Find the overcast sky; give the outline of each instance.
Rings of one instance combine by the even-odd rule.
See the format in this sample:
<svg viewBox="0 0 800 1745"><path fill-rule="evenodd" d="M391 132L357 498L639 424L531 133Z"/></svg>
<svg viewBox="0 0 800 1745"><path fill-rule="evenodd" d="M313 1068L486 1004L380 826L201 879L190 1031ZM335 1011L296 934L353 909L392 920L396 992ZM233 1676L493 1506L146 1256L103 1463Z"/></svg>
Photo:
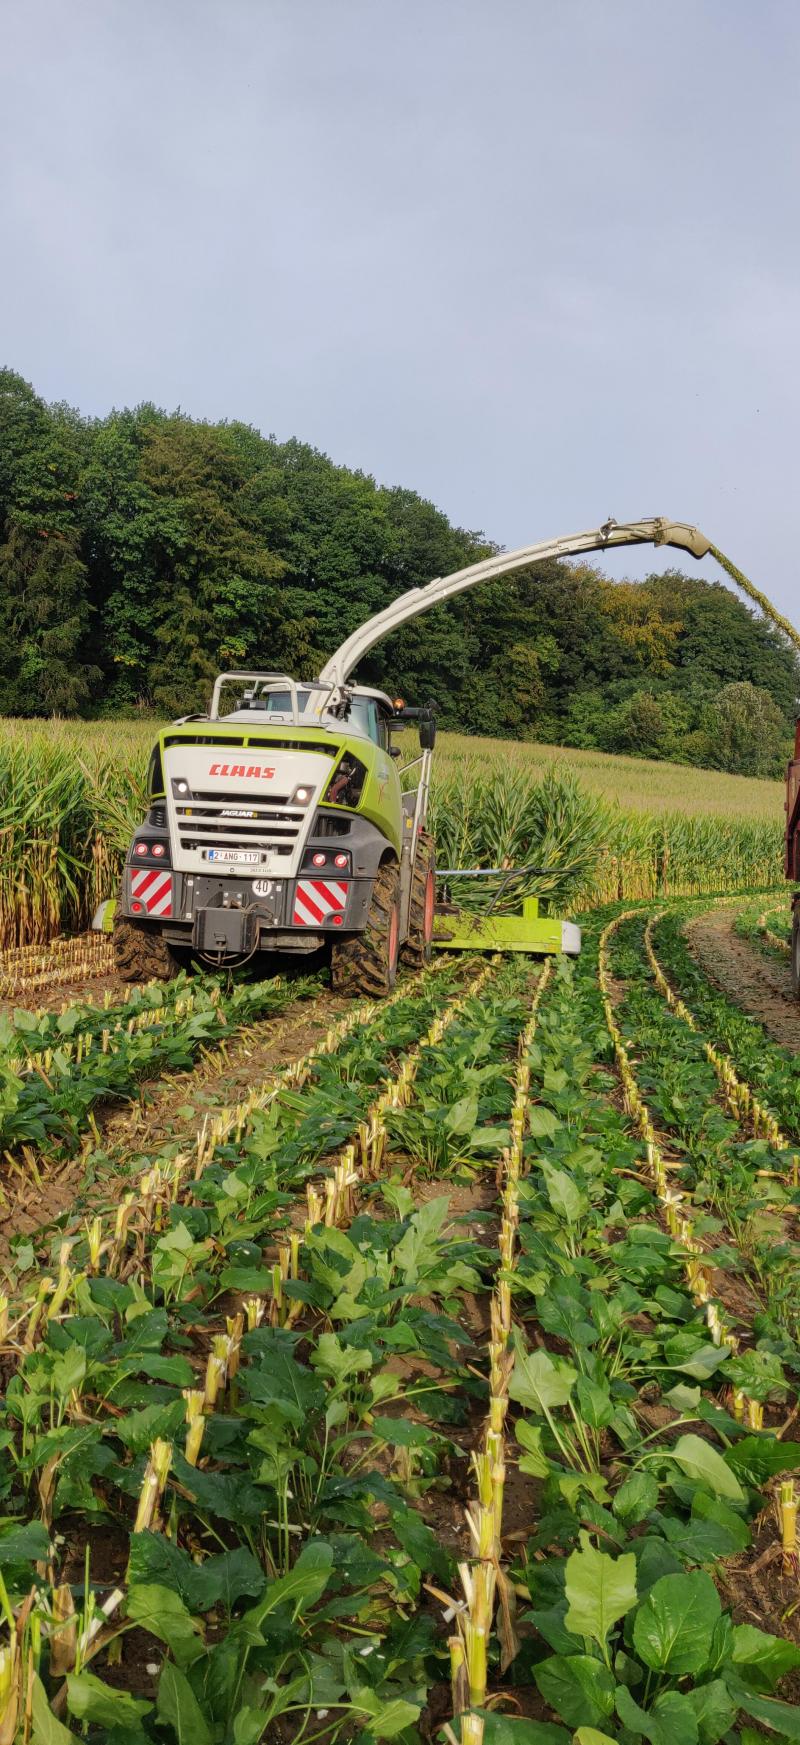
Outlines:
<svg viewBox="0 0 800 1745"><path fill-rule="evenodd" d="M795 562L800 384L800 5L788 0L0 0L2 82L0 192L0 354L43 394L96 414L147 399L203 417L240 417L281 438L298 435L341 461L430 496L453 519L509 546L650 513L696 522L800 622ZM606 562L611 574L639 574L672 560L622 552Z"/></svg>

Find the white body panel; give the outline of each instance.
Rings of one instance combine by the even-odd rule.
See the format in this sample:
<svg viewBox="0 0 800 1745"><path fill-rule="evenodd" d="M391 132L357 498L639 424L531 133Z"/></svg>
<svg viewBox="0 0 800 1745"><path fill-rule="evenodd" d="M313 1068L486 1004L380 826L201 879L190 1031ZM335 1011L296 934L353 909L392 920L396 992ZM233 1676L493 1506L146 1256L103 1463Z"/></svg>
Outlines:
<svg viewBox="0 0 800 1745"><path fill-rule="evenodd" d="M318 753L286 749L279 746L250 749L224 742L216 746L181 743L165 748L164 774L173 868L183 873L227 874L246 877L295 877L316 807L332 773L334 758ZM190 791L184 795L175 790L177 782L186 782ZM308 790L308 801L295 799L297 788Z"/></svg>
<svg viewBox="0 0 800 1745"><path fill-rule="evenodd" d="M581 928L576 924L565 920L561 925L561 931L562 937L561 948L564 955L576 956L580 955L581 947Z"/></svg>

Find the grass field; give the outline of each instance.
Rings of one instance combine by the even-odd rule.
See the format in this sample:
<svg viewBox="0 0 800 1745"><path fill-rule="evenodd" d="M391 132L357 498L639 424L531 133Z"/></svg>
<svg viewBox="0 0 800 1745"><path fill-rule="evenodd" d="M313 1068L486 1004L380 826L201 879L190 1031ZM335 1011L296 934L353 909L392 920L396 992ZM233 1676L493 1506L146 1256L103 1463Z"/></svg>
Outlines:
<svg viewBox="0 0 800 1745"><path fill-rule="evenodd" d="M443 772L468 759L484 767L502 766L537 776L549 768L566 766L586 788L625 809L651 813L680 812L690 816L706 816L769 821L782 816L785 790L780 782L733 775L671 763L542 744L442 733L437 740L437 763Z"/></svg>

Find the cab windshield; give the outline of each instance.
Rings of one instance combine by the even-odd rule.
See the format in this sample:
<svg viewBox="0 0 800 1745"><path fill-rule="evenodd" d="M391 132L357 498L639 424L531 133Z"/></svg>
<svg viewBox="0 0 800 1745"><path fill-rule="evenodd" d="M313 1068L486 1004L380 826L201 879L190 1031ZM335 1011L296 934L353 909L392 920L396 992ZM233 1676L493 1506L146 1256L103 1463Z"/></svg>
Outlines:
<svg viewBox="0 0 800 1745"><path fill-rule="evenodd" d="M385 726L375 699L363 697L353 697L348 721L378 745L386 745ZM291 713L292 701L289 691L272 690L258 698L258 707L269 713ZM298 705L301 713L306 713L312 703L314 692L300 689L298 693Z"/></svg>

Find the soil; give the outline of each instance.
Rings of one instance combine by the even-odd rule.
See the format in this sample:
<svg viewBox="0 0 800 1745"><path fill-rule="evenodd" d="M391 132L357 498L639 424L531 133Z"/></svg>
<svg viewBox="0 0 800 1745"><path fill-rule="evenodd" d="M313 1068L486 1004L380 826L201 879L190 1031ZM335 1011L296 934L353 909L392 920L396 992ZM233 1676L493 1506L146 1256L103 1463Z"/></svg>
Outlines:
<svg viewBox="0 0 800 1745"><path fill-rule="evenodd" d="M735 1004L760 1023L771 1038L794 1053L800 1053L800 1008L793 993L789 963L770 958L757 947L735 933L733 925L737 911L730 908L719 908L687 922L685 933L690 951L705 973Z"/></svg>

